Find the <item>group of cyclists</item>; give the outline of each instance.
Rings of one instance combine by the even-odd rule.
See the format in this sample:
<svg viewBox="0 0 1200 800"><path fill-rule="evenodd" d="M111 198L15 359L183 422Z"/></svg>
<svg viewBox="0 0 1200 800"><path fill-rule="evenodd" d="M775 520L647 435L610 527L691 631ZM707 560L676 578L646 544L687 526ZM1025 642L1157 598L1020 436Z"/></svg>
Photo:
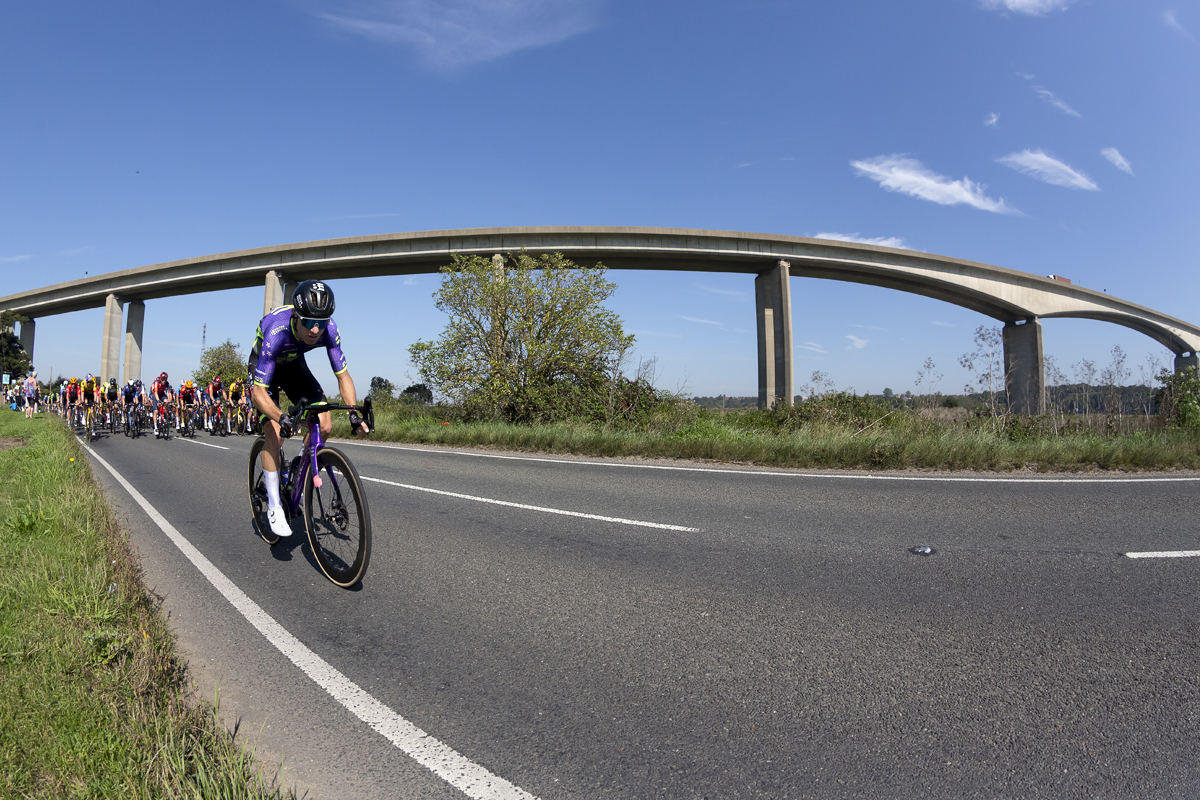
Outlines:
<svg viewBox="0 0 1200 800"><path fill-rule="evenodd" d="M105 384L89 373L81 380L75 377L63 382L57 394L50 397L50 409L77 426L92 430L106 426L114 429L119 425L127 434L148 426L157 437L168 438L171 430L181 431L190 423L196 427L201 426L212 434L253 433L257 431L258 415L250 413L244 381L235 378L227 387L217 375L207 385L199 386L189 379L178 389L173 387L166 372L162 372L147 386L139 379L119 387L115 377Z"/></svg>

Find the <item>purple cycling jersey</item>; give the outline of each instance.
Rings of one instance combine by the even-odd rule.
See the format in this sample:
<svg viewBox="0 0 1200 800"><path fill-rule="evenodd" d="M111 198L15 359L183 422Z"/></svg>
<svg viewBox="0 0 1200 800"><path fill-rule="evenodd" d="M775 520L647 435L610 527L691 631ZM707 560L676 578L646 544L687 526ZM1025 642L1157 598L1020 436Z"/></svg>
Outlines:
<svg viewBox="0 0 1200 800"><path fill-rule="evenodd" d="M327 349L330 364L336 375L347 370L346 360L341 348L336 324L332 319L314 345L306 345L293 334L291 322L293 310L291 305L274 309L261 320L257 332L253 351L258 353L257 363L254 370L253 381L255 385L270 387L277 367L295 361L311 350L323 347Z"/></svg>

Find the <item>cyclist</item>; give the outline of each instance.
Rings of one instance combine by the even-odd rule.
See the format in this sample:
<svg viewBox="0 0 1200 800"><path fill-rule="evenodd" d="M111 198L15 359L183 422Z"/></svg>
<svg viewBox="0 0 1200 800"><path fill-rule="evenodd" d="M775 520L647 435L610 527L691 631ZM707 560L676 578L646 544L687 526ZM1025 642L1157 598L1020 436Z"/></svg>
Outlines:
<svg viewBox="0 0 1200 800"><path fill-rule="evenodd" d="M150 400L155 413L153 429L156 435L160 434L159 420L162 419L163 426L162 431L166 431L166 404L174 400L174 393L169 383L168 376L164 370L152 384L150 390Z"/></svg>
<svg viewBox="0 0 1200 800"><path fill-rule="evenodd" d="M253 381L250 390L250 400L262 418L265 443L262 453L262 467L268 495L268 517L272 532L281 537L291 536L291 530L285 518L280 497L280 442L293 433L293 420L278 407L280 390L293 399L306 398L313 403L324 399L324 392L304 361L304 353L320 347L326 348L330 364L335 374L343 402L349 406L357 403L354 384L348 370L336 324L332 318L335 307L333 291L323 281L307 280L298 284L292 295L292 305L275 308L260 321L247 367ZM350 411L351 430L359 436L367 436L369 429L356 412ZM325 412L318 416L320 432L327 437L332 429L331 413Z"/></svg>
<svg viewBox="0 0 1200 800"><path fill-rule="evenodd" d="M184 406L189 410L193 410L198 397L198 394L191 380L186 380L184 386L180 388L179 397L180 402L176 414L176 426L177 430L181 428L181 423Z"/></svg>
<svg viewBox="0 0 1200 800"><path fill-rule="evenodd" d="M242 379L235 378L228 388L228 396L230 407L232 412L234 406L238 406L245 409L246 405L244 394L244 385ZM231 412L231 418L234 416ZM247 430L249 426L247 422Z"/></svg>
<svg viewBox="0 0 1200 800"><path fill-rule="evenodd" d="M64 419L69 419L70 394L72 385L75 383L75 378L68 380L64 380L60 387L60 413Z"/></svg>
<svg viewBox="0 0 1200 800"><path fill-rule="evenodd" d="M131 427L132 423L131 413L135 402L135 396L139 401L141 397L137 397L133 383L127 380L126 384L121 388L120 397L120 404L126 427L127 428Z"/></svg>
<svg viewBox="0 0 1200 800"><path fill-rule="evenodd" d="M206 390L206 394L210 410L210 415L208 425L208 430L212 432L217 421L218 414L226 398L224 389L221 377L217 374L208 385Z"/></svg>
<svg viewBox="0 0 1200 800"><path fill-rule="evenodd" d="M105 393L106 405L106 424L109 420L107 417L115 414L118 401L120 397L120 392L116 378L111 377Z"/></svg>
<svg viewBox="0 0 1200 800"><path fill-rule="evenodd" d="M94 378L92 374L88 373L81 385L81 393L85 408L94 408L96 404L96 397L98 388L98 381Z"/></svg>

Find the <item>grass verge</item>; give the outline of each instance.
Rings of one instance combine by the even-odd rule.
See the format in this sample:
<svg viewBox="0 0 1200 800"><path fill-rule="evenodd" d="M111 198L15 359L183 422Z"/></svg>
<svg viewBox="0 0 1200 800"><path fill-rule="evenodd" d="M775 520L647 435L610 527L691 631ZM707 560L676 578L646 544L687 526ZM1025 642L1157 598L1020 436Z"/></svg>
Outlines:
<svg viewBox="0 0 1200 800"><path fill-rule="evenodd" d="M60 421L47 413L26 421L22 414L0 411L0 441L18 445L0 447L0 670L0 796L27 798L276 798L286 796L222 726L211 703L194 704L187 698L185 666L174 651L172 633L140 580L137 564L95 481L79 445Z"/></svg>
<svg viewBox="0 0 1200 800"><path fill-rule="evenodd" d="M452 410L402 408L377 410L374 440L457 446L485 446L520 451L586 455L689 459L806 468L966 470L1006 471L1031 468L1041 471L1119 470L1124 471L1200 469L1200 436L1185 430L1149 427L1115 432L1079 424L1061 425L1052 430L1048 422L1035 418L943 420L908 411L888 414L887 419L797 420L795 414L748 411L725 413L696 409L658 418L636 429L617 429L581 422L518 424L499 421L465 422L455 418ZM334 436L350 436L345 415L335 416Z"/></svg>

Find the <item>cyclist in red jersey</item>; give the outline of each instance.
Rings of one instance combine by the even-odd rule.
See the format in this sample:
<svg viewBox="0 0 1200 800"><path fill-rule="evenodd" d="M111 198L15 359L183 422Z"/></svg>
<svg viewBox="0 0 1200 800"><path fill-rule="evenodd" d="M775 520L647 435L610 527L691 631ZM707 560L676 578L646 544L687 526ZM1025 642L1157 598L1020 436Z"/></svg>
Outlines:
<svg viewBox="0 0 1200 800"><path fill-rule="evenodd" d="M184 407L192 407L196 402L198 395L191 380L187 380L181 388L179 392L179 401L176 411L176 427L178 431L182 426L182 418Z"/></svg>
<svg viewBox="0 0 1200 800"><path fill-rule="evenodd" d="M169 383L167 372L162 372L151 385L150 398L154 412L154 431L157 436L161 431L159 426L161 418L163 426L167 424L165 416L167 403L172 402L175 398L174 392Z"/></svg>

